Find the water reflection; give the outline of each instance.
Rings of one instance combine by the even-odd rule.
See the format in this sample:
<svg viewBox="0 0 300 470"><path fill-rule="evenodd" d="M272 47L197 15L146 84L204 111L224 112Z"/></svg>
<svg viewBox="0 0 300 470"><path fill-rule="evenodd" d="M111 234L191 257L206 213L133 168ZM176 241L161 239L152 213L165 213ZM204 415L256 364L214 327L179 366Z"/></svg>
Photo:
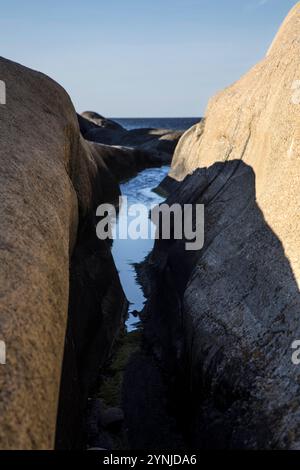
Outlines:
<svg viewBox="0 0 300 470"><path fill-rule="evenodd" d="M136 317L131 313L137 311L141 311L144 305L145 299L142 289L137 280L134 264L142 262L148 254L153 249L154 240L150 239L145 240L115 239L113 243L112 252L120 277L121 282L126 296L130 303L129 312L129 317L127 323L127 328L129 332L136 328L138 322ZM169 170L168 165L160 168L153 168L145 170L129 181L121 185L122 196L127 196L128 204L145 204L149 210L154 204L161 203L164 199L152 191L161 181L167 174ZM125 217L120 210L116 223L116 228L118 234L125 223ZM148 224L152 224L150 220Z"/></svg>

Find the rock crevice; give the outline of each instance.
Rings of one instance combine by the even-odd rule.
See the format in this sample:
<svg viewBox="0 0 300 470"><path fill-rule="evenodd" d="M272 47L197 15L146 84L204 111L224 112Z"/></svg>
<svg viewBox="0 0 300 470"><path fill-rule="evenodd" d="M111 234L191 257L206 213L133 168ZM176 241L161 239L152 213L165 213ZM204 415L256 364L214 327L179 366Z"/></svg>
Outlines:
<svg viewBox="0 0 300 470"><path fill-rule="evenodd" d="M107 244L96 239L94 214L96 206L102 202L114 201L120 193L117 181L104 162L105 149L99 150L94 144L84 141L80 133L76 114L70 99L64 90L48 77L5 59L0 58L1 77L7 85L7 103L1 107L0 122L1 127L0 170L1 189L0 276L0 335L7 348L7 364L0 369L0 448L5 449L48 449L54 447L59 392L69 303L70 307L61 400L68 399L77 406L70 411L69 420L59 417L58 441L65 442L66 448L82 441L73 425L79 423L93 380L93 366L97 370L108 353L121 326L127 303Z"/></svg>
<svg viewBox="0 0 300 470"><path fill-rule="evenodd" d="M300 109L294 98L294 83L300 72L300 44L297 37L300 19L300 6L299 2L288 16L266 57L239 81L219 94L210 101L204 121L184 134L176 149L169 177L159 188L169 193L168 203L201 203L205 205L205 243L203 249L193 255L184 251L184 241L158 241L150 260L150 270L154 285L148 304L146 319L150 344L165 364L172 364L170 378L183 377L185 386L181 389L186 402L193 403L183 422L188 443L198 448L287 449L300 449L300 439L298 423L300 412L299 392L300 370L293 363L291 345L300 335L298 313L300 304L299 185L299 127ZM182 330L174 328L182 322ZM171 275L173 282L168 284Z"/></svg>

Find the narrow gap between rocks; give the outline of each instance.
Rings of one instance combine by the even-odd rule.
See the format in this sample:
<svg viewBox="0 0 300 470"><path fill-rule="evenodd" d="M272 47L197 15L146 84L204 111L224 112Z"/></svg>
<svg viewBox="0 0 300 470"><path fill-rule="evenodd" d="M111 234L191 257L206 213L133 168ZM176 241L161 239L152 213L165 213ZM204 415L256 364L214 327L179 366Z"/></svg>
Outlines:
<svg viewBox="0 0 300 470"><path fill-rule="evenodd" d="M154 322L147 320L149 305L147 299L151 291L147 266L154 244L154 239L134 240L117 238L113 241L112 253L124 291L129 303L126 327L116 343L111 357L103 369L94 395L89 401L88 424L88 446L93 449L162 449L171 448L185 450L188 446L183 417L186 411L186 407L182 384L178 364L172 364L173 369L168 370L167 364L156 350L157 345L148 338ZM170 167L164 166L159 168L150 168L143 171L133 178L120 185L122 196L127 198L127 204L144 204L148 210L165 200L154 190L167 175ZM121 209L114 225L115 230L125 230L126 218ZM144 214L150 226L148 214Z"/></svg>

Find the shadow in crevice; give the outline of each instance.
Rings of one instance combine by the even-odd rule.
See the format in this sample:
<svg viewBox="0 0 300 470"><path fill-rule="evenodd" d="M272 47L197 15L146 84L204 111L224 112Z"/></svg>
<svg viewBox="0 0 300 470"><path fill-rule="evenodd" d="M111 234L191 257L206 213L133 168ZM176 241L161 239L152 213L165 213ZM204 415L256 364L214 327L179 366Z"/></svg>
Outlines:
<svg viewBox="0 0 300 470"><path fill-rule="evenodd" d="M88 442L88 412L89 398L92 397L98 384L100 368L104 365L122 328L128 305L127 300L123 291L111 252L110 241L101 240L97 237L96 228L98 221L96 214L96 209L99 204L108 202L116 203L120 190L118 185L105 168L101 168L94 182L91 208L88 214L81 214L76 243L72 256L70 268L69 307L61 380L56 432L56 449L71 450L86 449Z"/></svg>
<svg viewBox="0 0 300 470"><path fill-rule="evenodd" d="M283 356L299 331L297 320L300 303L298 286L280 240L268 225L256 201L254 170L239 159L197 170L178 185L167 200L167 204L205 203L205 245L199 252L186 252L184 240L158 240L146 268L150 285L147 289L151 293L144 312L144 334L143 349L159 371L166 391L161 399L182 437L183 445L188 448L271 448L283 446L279 433L284 433L284 418L291 413L288 399L299 387L290 388L296 373L289 356ZM168 443L165 430L159 428L154 420L144 433L139 431L139 421L147 420L146 405L147 397L157 393L158 379L150 374L145 378L137 360L130 365L130 379L137 387L134 404L125 385L124 400L132 446L151 448L161 439ZM284 368L285 380L274 372L280 366ZM268 380L273 383L273 388L267 389ZM152 410L153 415L159 415L159 410ZM168 441L172 449L172 435Z"/></svg>

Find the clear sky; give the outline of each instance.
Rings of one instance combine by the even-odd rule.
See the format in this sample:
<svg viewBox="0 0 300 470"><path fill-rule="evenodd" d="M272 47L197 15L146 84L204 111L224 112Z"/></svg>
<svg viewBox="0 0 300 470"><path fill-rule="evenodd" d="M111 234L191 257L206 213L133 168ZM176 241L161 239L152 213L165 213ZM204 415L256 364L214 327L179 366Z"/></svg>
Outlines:
<svg viewBox="0 0 300 470"><path fill-rule="evenodd" d="M209 97L238 78L263 57L279 26L291 7L297 2L293 0L84 0L10 0L1 3L0 20L1 55L48 74L66 88L79 112L86 110L95 110L107 116L122 117L196 116L203 115Z"/></svg>

